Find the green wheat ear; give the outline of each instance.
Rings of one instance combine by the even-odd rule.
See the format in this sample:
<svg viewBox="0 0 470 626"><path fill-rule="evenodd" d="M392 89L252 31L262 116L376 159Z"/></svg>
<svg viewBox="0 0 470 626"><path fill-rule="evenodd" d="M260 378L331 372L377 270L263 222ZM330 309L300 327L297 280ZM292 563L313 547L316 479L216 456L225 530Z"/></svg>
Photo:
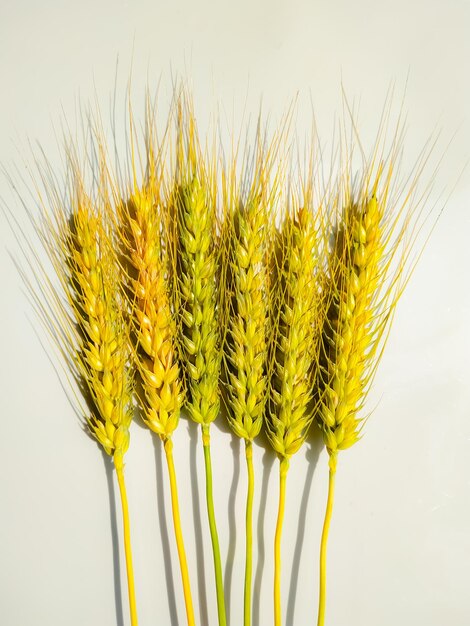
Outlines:
<svg viewBox="0 0 470 626"><path fill-rule="evenodd" d="M212 492L212 468L210 454L210 425L218 416L220 409L219 380L221 365L221 340L219 331L218 284L219 257L217 247L217 222L214 171L208 171L199 147L194 117L189 102L182 99L177 104L177 157L175 186L169 203L170 219L175 225L172 231L176 271L175 282L176 286L175 301L178 316L179 342L187 390L185 406L191 419L201 426L206 476L206 499L213 552L217 599L219 626L226 626L226 616L220 552Z"/></svg>
<svg viewBox="0 0 470 626"><path fill-rule="evenodd" d="M181 185L177 193L177 207L181 257L180 293L182 330L181 343L184 352L189 394L187 406L191 418L196 422L206 427L217 418L219 411L219 376L221 359L219 329L217 321L217 255L215 247L215 211L205 186L203 177L195 174Z"/></svg>

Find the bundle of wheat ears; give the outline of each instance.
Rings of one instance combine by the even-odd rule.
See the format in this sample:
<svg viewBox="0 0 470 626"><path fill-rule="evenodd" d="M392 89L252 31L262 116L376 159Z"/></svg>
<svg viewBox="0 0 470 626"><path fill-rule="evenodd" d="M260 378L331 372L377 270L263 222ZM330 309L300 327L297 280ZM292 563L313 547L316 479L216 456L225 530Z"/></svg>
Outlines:
<svg viewBox="0 0 470 626"><path fill-rule="evenodd" d="M259 125L252 144L243 149L238 145L229 158L216 141L204 148L198 134L191 99L183 90L174 98L163 133L158 134L154 106L148 99L142 141L137 136L135 119L128 121L129 156L125 170L113 162L100 125L89 118L86 147L81 157L76 141L67 143L65 181L58 181L51 164L39 165L37 184L39 215L29 212L57 277L52 280L38 250L29 244L24 248L29 263L23 273L43 321L57 345L70 372L84 425L113 461L121 496L131 625L137 624L129 519L124 473L124 455L130 444L130 426L135 413L161 441L167 460L174 527L188 626L196 625L180 515L172 436L182 415L200 425L205 465L207 511L212 547L219 626L227 625L222 568L213 495L210 428L214 420L227 419L234 434L244 440L247 471L245 538L244 626L251 626L254 474L253 447L263 428L279 462L279 508L274 543L274 626L281 626L281 542L289 464L312 428L321 433L329 458L329 490L320 551L318 626L325 624L327 544L339 452L359 441L368 415L367 396L380 360L396 306L419 255L417 240L426 215L427 192L418 192L418 183L431 149L426 148L407 177L398 176L404 137L400 120L388 137L389 119L382 120L370 157L364 154L352 120L353 139L342 133L336 169L322 186L319 171L321 152L313 149L305 167L286 166L286 121L270 141Z"/></svg>

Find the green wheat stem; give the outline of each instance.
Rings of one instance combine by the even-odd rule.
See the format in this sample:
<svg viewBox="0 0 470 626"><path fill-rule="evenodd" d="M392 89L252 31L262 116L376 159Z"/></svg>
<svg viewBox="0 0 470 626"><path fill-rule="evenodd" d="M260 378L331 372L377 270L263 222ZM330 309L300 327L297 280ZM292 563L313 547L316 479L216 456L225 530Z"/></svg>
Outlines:
<svg viewBox="0 0 470 626"><path fill-rule="evenodd" d="M201 426L206 478L206 501L213 555L219 626L226 626L226 617L222 569L213 498L213 484L210 449L210 424L218 417L220 408L219 379L221 360L221 340L219 335L217 221L213 167L207 167L199 146L195 122L190 103L183 98L177 104L177 127L176 176L175 185L168 207L172 211L168 217L175 255L174 279L176 288L173 299L178 321L179 346L187 390L185 405L190 418Z"/></svg>
<svg viewBox="0 0 470 626"><path fill-rule="evenodd" d="M205 467L206 479L206 500L213 554L214 568L215 572L218 618L220 626L226 626L226 616L222 568L218 535L215 516L213 496L213 485L212 468L210 448L210 427L207 425L202 425L202 435Z"/></svg>

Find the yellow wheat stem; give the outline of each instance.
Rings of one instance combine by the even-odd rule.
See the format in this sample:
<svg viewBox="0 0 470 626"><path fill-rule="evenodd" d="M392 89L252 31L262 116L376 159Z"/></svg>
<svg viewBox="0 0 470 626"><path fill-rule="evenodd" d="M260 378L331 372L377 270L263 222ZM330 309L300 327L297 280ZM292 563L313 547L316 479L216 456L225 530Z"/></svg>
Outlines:
<svg viewBox="0 0 470 626"><path fill-rule="evenodd" d="M194 626L195 622L189 575L182 533L171 437L178 424L181 405L184 397L176 354L176 331L168 293L168 265L165 232L154 163L150 160L149 168L153 175L148 185L134 192L126 204L121 204L119 212L119 224L121 228L125 254L129 262L124 275L129 294L135 349L134 360L140 376L141 390L139 396L143 420L149 428L160 437L164 444L169 474L174 529L179 559L188 626Z"/></svg>
<svg viewBox="0 0 470 626"><path fill-rule="evenodd" d="M171 439L167 439L164 444L169 474L173 517L177 547L180 565L183 586L188 626L195 626L195 621L187 560L184 546L179 507L177 485L173 457L173 444Z"/></svg>
<svg viewBox="0 0 470 626"><path fill-rule="evenodd" d="M274 547L274 622L275 626L281 626L282 619L281 608L281 541L285 507L286 481L289 462L286 457L280 462L279 483L279 500Z"/></svg>
<svg viewBox="0 0 470 626"><path fill-rule="evenodd" d="M44 266L31 268L40 285L38 291L30 284L44 322L61 352L73 378L83 395L83 402L76 394L78 409L91 433L107 454L113 458L121 495L130 611L133 626L137 626L137 621L127 498L124 482L124 457L129 445L129 430L133 413L132 401L133 379L130 364L129 327L123 315L124 306L119 274L113 251L113 236L108 220L110 200L106 183L105 168L101 161L96 191L92 198L85 190L83 173L71 148L67 154L69 170L67 197L65 201L63 195L47 175L48 171L41 173L46 192L45 198L41 197L42 215L37 227L41 242L49 256L59 282L54 284Z"/></svg>
<svg viewBox="0 0 470 626"><path fill-rule="evenodd" d="M359 439L361 423L356 414L363 396L367 378L366 369L367 363L373 356L374 333L381 331L374 328L376 309L374 301L380 279L380 263L383 251L382 236L383 205L378 204L376 196L372 196L358 204L351 204L346 207L336 233L335 245L330 262L331 271L329 305L323 333L323 390L319 411L324 438L330 458L330 475L328 500L321 544L318 625L323 625L325 617L326 593L326 556L329 525L332 513L334 478L336 471L336 458L339 451L350 447Z"/></svg>
<svg viewBox="0 0 470 626"><path fill-rule="evenodd" d="M116 471L120 492L122 506L124 541L128 587L129 604L131 621L132 626L137 626L138 624L136 605L134 579L131 544L130 533L130 524L128 506L127 495L124 477L124 469L119 467Z"/></svg>
<svg viewBox="0 0 470 626"><path fill-rule="evenodd" d="M245 440L245 453L247 468L247 495L246 502L245 525L246 540L245 551L245 570L244 593L244 626L251 626L251 609L252 587L252 563L253 541L253 507L254 485L253 451L251 441Z"/></svg>
<svg viewBox="0 0 470 626"><path fill-rule="evenodd" d="M335 455L331 455L330 460L329 477L328 494L326 510L323 527L321 540L320 553L319 591L319 596L318 619L317 626L324 626L325 621L326 599L326 574L327 552L327 546L334 501L334 493L336 470L336 460Z"/></svg>
<svg viewBox="0 0 470 626"><path fill-rule="evenodd" d="M395 179L401 152L401 134L399 126L389 151L383 160L383 128L379 133L372 157L366 166L359 184L353 184L348 162L333 201L334 217L325 217L325 247L330 250L324 286L326 303L320 359L319 402L317 418L329 456L330 473L328 499L321 548L318 624L324 624L326 599L326 555L328 534L332 511L337 458L339 452L352 446L358 441L366 418L357 416L363 407L383 352L396 305L408 281L416 260L409 264L410 254L421 228L419 223L423 204L427 197L426 193L416 197L417 182L429 156L429 150L423 151L415 166L413 173L404 186Z"/></svg>
<svg viewBox="0 0 470 626"><path fill-rule="evenodd" d="M312 397L312 386L316 371L319 340L317 313L320 301L316 275L317 261L317 232L315 228L313 212L306 207L286 215L278 243L276 275L271 305L271 309L275 318L273 323L274 329L271 348L272 373L270 383L270 395L266 421L268 437L280 460L280 487L278 516L275 539L274 606L275 626L281 625L281 537L285 503L285 486L290 457L297 452L303 443L313 418Z"/></svg>

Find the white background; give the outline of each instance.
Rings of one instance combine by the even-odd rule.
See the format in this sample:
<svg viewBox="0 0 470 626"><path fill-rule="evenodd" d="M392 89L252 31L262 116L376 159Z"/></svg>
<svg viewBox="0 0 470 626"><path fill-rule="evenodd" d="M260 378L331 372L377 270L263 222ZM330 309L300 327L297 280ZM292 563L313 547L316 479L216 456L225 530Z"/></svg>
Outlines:
<svg viewBox="0 0 470 626"><path fill-rule="evenodd" d="M445 196L459 179L402 301L369 404L378 405L362 442L340 457L336 502L330 537L327 623L331 626L467 626L470 622L470 365L469 247L470 170L458 176L470 156L470 3L464 0L363 0L198 2L2 0L0 4L0 162L25 174L22 160L28 141L38 140L53 160L58 158L54 132L63 116L73 121L77 102L97 98L102 110L107 112L119 57L117 97L123 100L132 64L134 101L139 101L146 83L154 90L160 80L162 104L167 106L174 76L186 76L193 84L196 110L203 119L218 105L239 124L243 113L257 115L260 102L275 122L299 93L297 123L301 133L310 126L312 104L322 136L327 138L342 107L341 80L349 99L360 104L359 119L365 138L374 134L388 87L395 81L398 104L409 72L404 108L408 115L406 148L413 156L433 130L442 129L438 152L445 152L435 189ZM0 398L0 623L6 626L70 626L128 624L127 595L122 550L117 568L121 521L115 516L111 483L98 447L82 433L51 363L36 333L38 324L8 253L19 253L4 219L0 221ZM127 468L139 617L142 626L186 623L171 522L166 470L148 432L134 424ZM327 485L327 456L308 445L293 459L289 474L282 571L283 608L286 626L316 624L318 549ZM202 451L194 429L183 419L174 439L184 527L198 625L216 624L215 596L208 528L204 510ZM245 468L237 442L218 424L213 428L215 498L231 626L242 624ZM255 446L256 477L255 626L272 624L272 549L277 501L277 461L261 447ZM6 181L0 178L0 194L15 212Z"/></svg>

